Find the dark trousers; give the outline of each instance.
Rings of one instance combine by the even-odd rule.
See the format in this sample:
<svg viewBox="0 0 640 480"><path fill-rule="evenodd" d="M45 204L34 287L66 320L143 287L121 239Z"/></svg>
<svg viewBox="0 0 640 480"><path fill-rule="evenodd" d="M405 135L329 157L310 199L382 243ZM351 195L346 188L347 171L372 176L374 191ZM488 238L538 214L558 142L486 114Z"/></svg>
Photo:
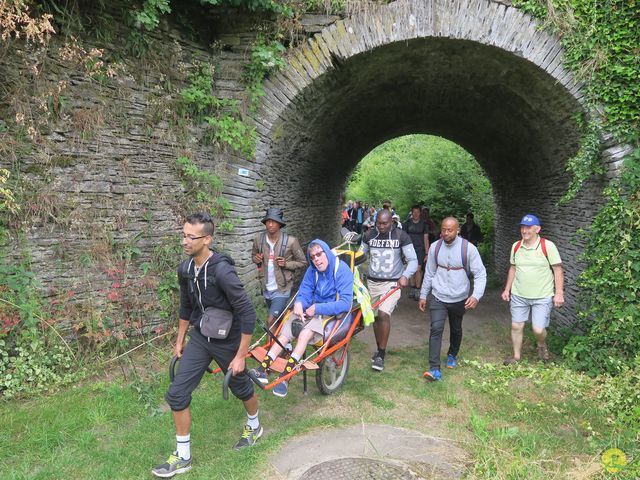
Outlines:
<svg viewBox="0 0 640 480"><path fill-rule="evenodd" d="M181 411L188 407L191 401L191 395L200 382L210 363L213 359L222 369L225 374L229 364L236 354L239 346L239 340L216 340L209 342L199 331L192 327L189 333L190 340L186 344L179 362L174 380L169 386L165 399L173 411ZM231 392L238 398L243 401L249 400L253 395L253 384L250 378L244 373L231 377L229 385Z"/></svg>
<svg viewBox="0 0 640 480"><path fill-rule="evenodd" d="M431 320L431 326L429 344L429 362L430 368L440 368L441 363L440 359L442 339L442 335L444 330L445 320L448 315L450 330L450 343L448 355L457 356L459 352L463 334L462 327L462 322L465 311L464 305L465 300L453 303L446 303L439 300L434 295L430 295L428 300Z"/></svg>

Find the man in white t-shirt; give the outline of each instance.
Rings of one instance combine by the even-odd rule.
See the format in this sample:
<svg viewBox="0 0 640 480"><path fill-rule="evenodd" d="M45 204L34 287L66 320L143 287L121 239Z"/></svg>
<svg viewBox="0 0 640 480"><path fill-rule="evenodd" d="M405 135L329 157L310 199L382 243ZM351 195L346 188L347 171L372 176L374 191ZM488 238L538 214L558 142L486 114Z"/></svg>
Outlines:
<svg viewBox="0 0 640 480"><path fill-rule="evenodd" d="M293 283L295 270L307 266L306 257L298 241L295 237L281 231L286 224L283 218L283 212L278 208L270 207L261 221L265 226L265 230L254 237L252 251L252 259L258 268L258 275L266 303L269 310L268 319L268 326L285 310L290 296Z"/></svg>

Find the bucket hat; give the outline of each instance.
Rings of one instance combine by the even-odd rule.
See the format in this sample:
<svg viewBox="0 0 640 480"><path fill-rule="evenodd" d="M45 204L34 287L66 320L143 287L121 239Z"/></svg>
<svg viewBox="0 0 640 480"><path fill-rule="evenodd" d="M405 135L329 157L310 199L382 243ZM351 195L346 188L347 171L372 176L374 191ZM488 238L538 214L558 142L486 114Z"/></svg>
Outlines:
<svg viewBox="0 0 640 480"><path fill-rule="evenodd" d="M287 226L283 218L283 214L282 210L276 207L268 207L266 211L265 217L261 221L264 225L267 220L273 220L279 223L282 227Z"/></svg>

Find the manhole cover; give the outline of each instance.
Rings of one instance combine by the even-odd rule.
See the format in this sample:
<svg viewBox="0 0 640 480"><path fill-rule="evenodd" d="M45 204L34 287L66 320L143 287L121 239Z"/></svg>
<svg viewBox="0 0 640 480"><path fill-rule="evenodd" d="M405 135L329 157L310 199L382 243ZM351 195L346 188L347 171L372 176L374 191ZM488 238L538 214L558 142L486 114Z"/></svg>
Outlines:
<svg viewBox="0 0 640 480"><path fill-rule="evenodd" d="M403 468L386 462L363 458L344 458L321 463L312 467L302 474L299 480L316 480L319 478L330 478L336 480L415 480L416 476L411 473L407 468Z"/></svg>

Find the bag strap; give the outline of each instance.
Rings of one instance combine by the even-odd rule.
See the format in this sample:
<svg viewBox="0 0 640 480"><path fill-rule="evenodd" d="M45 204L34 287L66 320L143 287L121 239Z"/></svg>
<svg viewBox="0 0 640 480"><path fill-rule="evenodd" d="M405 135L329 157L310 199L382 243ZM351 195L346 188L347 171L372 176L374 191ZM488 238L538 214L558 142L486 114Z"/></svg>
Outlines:
<svg viewBox="0 0 640 480"><path fill-rule="evenodd" d="M515 260L515 255L520 248L522 244L522 240L518 240L515 245L513 255Z"/></svg>
<svg viewBox="0 0 640 480"><path fill-rule="evenodd" d="M540 237L540 247L543 254L547 260L550 266L550 262L548 258L548 253L546 245L546 240L544 237ZM515 260L515 255L519 249L522 245L522 240L520 240L515 244L513 256Z"/></svg>
<svg viewBox="0 0 640 480"><path fill-rule="evenodd" d="M282 235L282 239L281 244L279 257L285 257L286 249L289 237L287 233L283 233Z"/></svg>
<svg viewBox="0 0 640 480"><path fill-rule="evenodd" d="M436 243L435 249L434 252L436 264L436 268L438 268L439 264L438 260L438 256L440 249L442 245L443 240L441 239L439 239Z"/></svg>
<svg viewBox="0 0 640 480"><path fill-rule="evenodd" d="M461 249L462 265L468 276L470 275L469 255L468 251L469 241L463 238L462 241L461 245Z"/></svg>
<svg viewBox="0 0 640 480"><path fill-rule="evenodd" d="M265 243L266 237L266 232L263 231L260 235L260 237L258 245L258 253L261 254L263 253L263 244Z"/></svg>

